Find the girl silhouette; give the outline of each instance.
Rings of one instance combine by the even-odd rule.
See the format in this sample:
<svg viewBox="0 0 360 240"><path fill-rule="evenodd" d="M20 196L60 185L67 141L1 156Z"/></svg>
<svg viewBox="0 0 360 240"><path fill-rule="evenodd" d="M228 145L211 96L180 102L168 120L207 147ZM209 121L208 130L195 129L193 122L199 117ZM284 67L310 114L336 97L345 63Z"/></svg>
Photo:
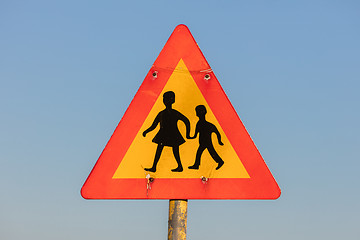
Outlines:
<svg viewBox="0 0 360 240"><path fill-rule="evenodd" d="M178 128L177 123L179 120L183 121L186 127L186 137L189 138L190 136L190 123L187 117L186 117L175 109L172 109L172 105L175 101L175 93L172 91L168 91L163 94L163 102L166 108L160 112L158 114L149 128L142 133L145 138L147 133L154 130L160 122L160 129L156 135L151 142L158 144L152 168L145 168L145 171L156 172L156 167L161 155L164 146L172 147L174 157L178 164L177 168L170 170L176 172L182 172L183 168L181 162L179 152L179 146L185 142Z"/></svg>

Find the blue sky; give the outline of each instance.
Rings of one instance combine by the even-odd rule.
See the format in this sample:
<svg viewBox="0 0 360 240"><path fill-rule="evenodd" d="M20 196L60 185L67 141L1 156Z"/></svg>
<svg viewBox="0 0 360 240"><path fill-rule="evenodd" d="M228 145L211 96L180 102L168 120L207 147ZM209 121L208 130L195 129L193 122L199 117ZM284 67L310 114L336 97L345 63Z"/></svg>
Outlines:
<svg viewBox="0 0 360 240"><path fill-rule="evenodd" d="M359 239L360 235L358 226L360 210L359 174L360 94L360 4L355 1L124 1L0 1L0 129L1 135L0 154L0 239L25 239L165 239L167 235L168 201L87 201L81 198L80 189L131 100L174 28L179 24L187 25L282 190L282 196L276 201L188 201L188 239L312 239Z"/></svg>

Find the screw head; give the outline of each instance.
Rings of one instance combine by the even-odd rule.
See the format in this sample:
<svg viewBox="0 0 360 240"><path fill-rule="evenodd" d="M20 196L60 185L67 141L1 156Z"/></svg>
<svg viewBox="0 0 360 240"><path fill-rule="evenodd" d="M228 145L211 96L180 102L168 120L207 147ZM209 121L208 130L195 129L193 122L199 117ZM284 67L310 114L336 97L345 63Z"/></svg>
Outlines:
<svg viewBox="0 0 360 240"><path fill-rule="evenodd" d="M152 74L153 78L157 78L158 76L158 72L156 71L155 70Z"/></svg>

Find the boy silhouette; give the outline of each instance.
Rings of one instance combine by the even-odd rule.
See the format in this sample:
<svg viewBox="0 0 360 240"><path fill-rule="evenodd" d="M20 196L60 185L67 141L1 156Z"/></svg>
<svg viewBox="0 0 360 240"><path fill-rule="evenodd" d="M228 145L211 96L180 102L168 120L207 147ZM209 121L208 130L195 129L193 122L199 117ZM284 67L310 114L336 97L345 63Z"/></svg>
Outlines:
<svg viewBox="0 0 360 240"><path fill-rule="evenodd" d="M151 142L153 142L158 144L152 168L144 168L144 170L152 172L156 172L156 167L161 155L164 146L168 146L172 147L174 157L177 162L178 167L170 171L177 172L182 172L183 168L181 162L179 152L179 146L185 142L178 128L177 123L179 120L183 121L186 127L186 137L189 138L190 136L190 123L188 119L182 114L176 110L172 109L172 105L175 101L175 93L172 91L168 91L163 94L163 102L166 108L160 112L158 114L149 128L142 133L145 138L148 132L153 131L160 123L160 128L158 132Z"/></svg>
<svg viewBox="0 0 360 240"><path fill-rule="evenodd" d="M217 170L223 166L224 162L214 149L212 142L211 136L213 132L217 135L218 143L221 145L225 145L221 141L221 136L215 125L205 120L205 116L207 112L205 105L199 105L195 108L196 114L199 118L199 120L196 125L195 133L193 137L190 137L190 139L195 139L199 133L199 147L196 154L196 159L194 165L187 167L190 169L199 169L201 156L204 150L207 149L211 156L218 165L215 170Z"/></svg>

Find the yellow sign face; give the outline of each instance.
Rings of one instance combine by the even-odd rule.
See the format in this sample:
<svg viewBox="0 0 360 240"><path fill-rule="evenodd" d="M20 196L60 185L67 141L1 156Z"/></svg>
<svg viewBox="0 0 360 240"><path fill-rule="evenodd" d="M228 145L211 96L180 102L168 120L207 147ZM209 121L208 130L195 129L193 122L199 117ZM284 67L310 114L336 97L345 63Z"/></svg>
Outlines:
<svg viewBox="0 0 360 240"><path fill-rule="evenodd" d="M198 178L202 177L213 178L250 178L250 177L207 103L187 68L182 58L176 67L140 129L119 165L114 174L112 179L143 178L149 173L151 177L158 178ZM190 123L190 137L194 137L194 133L196 128L198 133L196 138L190 139L186 138L186 127L184 121L177 121L177 125L171 127L176 128L177 136L172 137L179 143L174 145L159 143L161 119L160 114L166 107L164 93L172 91L175 96L175 101L170 104L172 109L180 113L188 119ZM161 149L160 156L156 165L156 170L152 168L159 145ZM176 153L178 147L179 158L182 165L181 171L171 171L175 169L179 170L177 161L175 157ZM158 123L153 130L143 133L153 125L154 121ZM197 153L200 161L200 165L196 164ZM204 127L204 119L208 127ZM197 108L200 104L202 107Z"/></svg>

